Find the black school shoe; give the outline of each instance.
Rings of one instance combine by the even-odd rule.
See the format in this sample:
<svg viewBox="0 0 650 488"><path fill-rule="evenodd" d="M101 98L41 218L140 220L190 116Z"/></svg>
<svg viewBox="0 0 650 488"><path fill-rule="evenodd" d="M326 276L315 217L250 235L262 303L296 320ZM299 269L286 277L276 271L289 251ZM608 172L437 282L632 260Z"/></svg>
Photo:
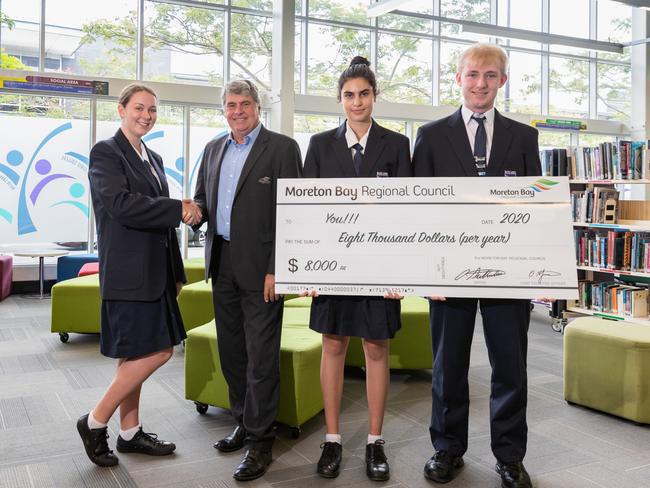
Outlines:
<svg viewBox="0 0 650 488"><path fill-rule="evenodd" d="M120 436L118 436L116 447L117 451L123 453L140 453L155 456L161 456L171 454L176 448L175 444L167 441L158 440L156 434L146 433L140 428L138 431L130 441L126 441Z"/></svg>
<svg viewBox="0 0 650 488"><path fill-rule="evenodd" d="M90 429L88 426L88 419L89 413L79 418L77 422L77 429L81 437L87 455L90 460L97 465L103 467L111 467L118 464L119 460L108 447L107 439L108 439L107 427L99 429Z"/></svg>
<svg viewBox="0 0 650 488"><path fill-rule="evenodd" d="M427 461L424 467L424 477L437 483L447 483L454 479L464 464L464 462L461 456L454 456L445 451L435 451L434 455Z"/></svg>
<svg viewBox="0 0 650 488"><path fill-rule="evenodd" d="M366 474L369 479L375 481L387 481L390 477L390 471L384 451L385 440L379 439L374 442L374 443L366 445L366 454L365 458L366 464Z"/></svg>
<svg viewBox="0 0 650 488"><path fill-rule="evenodd" d="M272 460L272 451L270 449L260 449L251 447L246 450L244 457L234 472L233 478L239 481L247 481L257 479L265 474Z"/></svg>
<svg viewBox="0 0 650 488"><path fill-rule="evenodd" d="M522 462L506 463L498 461L495 467L497 472L501 477L502 481L501 488L532 488L532 482Z"/></svg>
<svg viewBox="0 0 650 488"><path fill-rule="evenodd" d="M222 452L233 452L240 449L244 447L246 435L247 435L246 429L241 425L237 425L233 431L230 434L216 442L213 446L216 449Z"/></svg>
<svg viewBox="0 0 650 488"><path fill-rule="evenodd" d="M338 476L340 471L340 466L342 459L342 444L335 442L326 442L321 445L322 453L317 465L317 474L326 478L334 478Z"/></svg>

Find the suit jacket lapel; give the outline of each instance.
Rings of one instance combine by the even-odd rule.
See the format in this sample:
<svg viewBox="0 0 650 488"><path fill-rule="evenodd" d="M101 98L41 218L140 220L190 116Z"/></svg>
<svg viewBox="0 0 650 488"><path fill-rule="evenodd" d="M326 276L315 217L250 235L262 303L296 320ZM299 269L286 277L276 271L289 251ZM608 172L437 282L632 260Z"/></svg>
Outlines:
<svg viewBox="0 0 650 488"><path fill-rule="evenodd" d="M372 177L377 176L371 173L386 145L384 138L386 131L373 120L363 157L363 162L359 176L366 177Z"/></svg>
<svg viewBox="0 0 650 488"><path fill-rule="evenodd" d="M238 181L236 191L234 197L236 199L238 194L242 187L245 181L258 159L264 151L266 149L269 137L268 131L262 126L260 131L243 166L241 174Z"/></svg>
<svg viewBox="0 0 650 488"><path fill-rule="evenodd" d="M208 174L208 183L206 188L208 199L208 206L210 210L214 210L216 213L217 201L216 197L218 189L220 169L227 144L229 138L228 134L222 135L222 140L218 143L214 149L214 155L207 160L210 170Z"/></svg>
<svg viewBox="0 0 650 488"><path fill-rule="evenodd" d="M487 170L487 175L492 176L503 176L503 166L505 161L505 157L512 141L512 135L510 131L510 122L495 109L494 131L493 132L491 147Z"/></svg>
<svg viewBox="0 0 650 488"><path fill-rule="evenodd" d="M342 177L349 178L353 178L357 175L354 171L354 164L352 161L352 152L348 146L348 142L345 138L346 125L344 121L335 132L332 142L335 157L341 171Z"/></svg>
<svg viewBox="0 0 650 488"><path fill-rule="evenodd" d="M164 165L162 161L155 158L149 149L145 144L145 149L147 153L147 158L150 162L156 173L160 181L160 187L157 187L160 189L163 196L169 197L169 190L167 180L164 171Z"/></svg>
<svg viewBox="0 0 650 488"><path fill-rule="evenodd" d="M346 130L346 123L344 123L335 131L333 144L335 155L343 177L355 177L356 175L354 168L351 151L348 147L345 136Z"/></svg>
<svg viewBox="0 0 650 488"><path fill-rule="evenodd" d="M467 130L460 109L449 117L448 123L449 129L448 136L452 147L457 156L461 166L467 176L478 176L475 162L467 134Z"/></svg>
<svg viewBox="0 0 650 488"><path fill-rule="evenodd" d="M145 164L142 160L126 137L119 128L114 137L128 162L143 178L149 182L155 192L156 196L160 194L160 186L151 172L149 168L145 167Z"/></svg>

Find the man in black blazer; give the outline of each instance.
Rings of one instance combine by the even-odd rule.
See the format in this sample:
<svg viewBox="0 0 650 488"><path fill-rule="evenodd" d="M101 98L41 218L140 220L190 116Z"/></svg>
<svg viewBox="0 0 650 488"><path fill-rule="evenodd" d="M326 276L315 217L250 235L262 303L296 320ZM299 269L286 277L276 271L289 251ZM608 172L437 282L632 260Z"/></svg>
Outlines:
<svg viewBox="0 0 650 488"><path fill-rule="evenodd" d="M527 441L526 407L527 401L527 382L526 361L530 306L530 300L453 298L433 297L430 303L430 317L434 357L432 396L433 400L430 433L435 452L424 468L425 477L439 483L449 482L463 465L462 455L467 451L469 402L468 370L477 303L481 311L485 340L492 370L490 405L491 447L497 460L496 469L502 479L502 487L532 487L530 478L523 465ZM475 44L466 50L459 59L456 81L461 88L464 101L462 107L450 116L420 127L414 149L413 164L415 176L534 176L542 174L538 151L538 135L536 129L506 118L493 108L498 89L507 81L507 55L499 46L487 44Z"/></svg>
<svg viewBox="0 0 650 488"><path fill-rule="evenodd" d="M251 480L263 475L271 461L271 449L274 438L273 425L279 403L279 356L283 302L274 290L276 190L277 179L300 177L302 165L299 147L293 139L267 130L260 122L260 101L256 87L246 79L227 83L222 94L223 109L231 132L208 143L203 154L194 198L208 223L205 251L206 265L206 280L211 277L221 367L229 388L231 411L238 425L231 434L217 442L214 447L223 452L235 451L247 444L246 454L232 476L238 480Z"/></svg>

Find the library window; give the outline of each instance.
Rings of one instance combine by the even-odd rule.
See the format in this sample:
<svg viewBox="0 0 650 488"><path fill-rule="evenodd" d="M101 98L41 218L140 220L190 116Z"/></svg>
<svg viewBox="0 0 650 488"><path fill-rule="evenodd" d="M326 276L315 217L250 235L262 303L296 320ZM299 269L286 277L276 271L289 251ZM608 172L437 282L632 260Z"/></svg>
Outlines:
<svg viewBox="0 0 650 488"><path fill-rule="evenodd" d="M137 25L136 20L137 2L133 0L119 0L111 2L92 0L81 2L70 0L48 0L45 11L45 42L46 56L53 58L68 59L64 67L59 63L47 69L80 75L117 77L122 78L134 78L136 73L135 66L135 45Z"/></svg>
<svg viewBox="0 0 650 488"><path fill-rule="evenodd" d="M231 16L231 39L230 78L246 78L255 82L261 90L270 90L271 86L272 42L272 18L265 16L257 16L249 14L233 14Z"/></svg>
<svg viewBox="0 0 650 488"><path fill-rule="evenodd" d="M336 96L336 83L340 74L349 64L353 57L359 55L370 58L370 31L323 25L313 23L309 25L308 48L308 95Z"/></svg>
<svg viewBox="0 0 650 488"><path fill-rule="evenodd" d="M182 6L148 1L145 5L145 15L144 56L143 73L146 80L182 83L215 85L220 86L223 82L224 10Z"/></svg>
<svg viewBox="0 0 650 488"><path fill-rule="evenodd" d="M432 41L413 37L391 35L380 33L378 44L378 65L376 71L380 89L380 99L395 102L425 104L432 105Z"/></svg>

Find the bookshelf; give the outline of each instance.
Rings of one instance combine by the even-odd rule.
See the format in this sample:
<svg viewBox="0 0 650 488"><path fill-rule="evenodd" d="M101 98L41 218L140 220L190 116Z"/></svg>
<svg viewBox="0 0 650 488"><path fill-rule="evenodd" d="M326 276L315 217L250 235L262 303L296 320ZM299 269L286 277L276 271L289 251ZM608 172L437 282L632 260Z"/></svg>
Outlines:
<svg viewBox="0 0 650 488"><path fill-rule="evenodd" d="M578 273L580 296L579 300L562 302L553 311L553 330L562 331L569 317L577 315L591 315L613 320L623 320L650 326L650 201L620 200L617 185L650 185L650 161L646 143L637 141L620 141L616 143L603 143L595 147L580 147L539 151L543 174L547 176L568 175L570 184L576 256L576 268Z"/></svg>
<svg viewBox="0 0 650 488"><path fill-rule="evenodd" d="M566 311L574 314L595 316L605 318L605 319L621 321L625 320L625 321L642 325L650 325L650 322L646 319L641 319L632 317L617 315L617 314L595 311L590 309L577 307L578 306L567 306Z"/></svg>
<svg viewBox="0 0 650 488"><path fill-rule="evenodd" d="M612 320L622 320L650 326L650 215L650 201L619 200L615 185L622 184L650 184L647 178L627 179L616 178L611 180L601 179L570 179L572 194L573 217L580 220L573 223L576 248L576 268L579 274L580 300L568 301L561 315L559 327L554 325L555 330L563 330L569 316L580 315L590 315ZM602 207L606 201L609 205L609 222L603 222L606 212ZM588 203L580 200L573 202L575 194L579 197L586 195L591 199ZM599 202L599 193L606 196Z"/></svg>

